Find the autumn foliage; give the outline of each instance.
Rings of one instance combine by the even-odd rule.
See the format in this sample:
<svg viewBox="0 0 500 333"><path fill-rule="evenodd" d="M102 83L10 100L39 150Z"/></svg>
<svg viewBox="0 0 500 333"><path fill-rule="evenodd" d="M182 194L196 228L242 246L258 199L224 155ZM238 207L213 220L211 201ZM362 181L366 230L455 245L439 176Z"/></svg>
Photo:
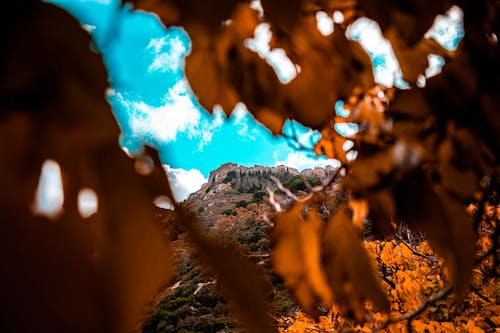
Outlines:
<svg viewBox="0 0 500 333"><path fill-rule="evenodd" d="M186 76L201 105L209 111L220 104L227 115L241 101L255 117L275 134L280 134L286 119L293 119L322 133L314 152L341 160L340 185L349 195L348 202L328 217L318 212L330 182L310 188L310 194L275 216L272 237L274 266L306 312L319 320L319 325L299 314L296 327L310 323L318 330L340 326L363 331L409 325L416 331L466 330L480 333L482 315L498 326L498 317L490 317L491 308L481 310L480 299L468 293L471 283L483 300L498 297L498 292L476 282L478 270L492 286L498 286L498 266L500 167L499 47L496 39L499 32L498 1L422 0L323 0L262 1L263 15L251 8L249 1L153 0L130 0L135 8L156 12L166 26L184 26L192 41L192 52L186 59ZM119 130L104 98L107 81L102 59L89 50L90 38L66 12L41 2L26 0L12 3L1 11L2 43L0 89L0 186L0 240L2 264L0 329L7 332L126 332L138 324L144 304L170 276L169 247L155 223L151 201L160 194L172 197L155 151L148 149L131 161L120 151L116 140ZM237 251L202 231L194 214L177 205L175 224L187 232L205 265L213 270L226 291L235 314L249 332L277 332L268 315L259 271ZM374 83L371 60L358 43L345 37L349 25L361 16L375 20L392 46L410 89L385 88ZM54 222L31 215L31 206L41 164L46 157L58 160L64 170L65 210ZM269 22L273 35L270 48L282 48L301 71L289 84L282 84L271 67L244 44L260 22ZM465 35L457 51L449 51L424 35L437 16L456 4L463 10ZM389 242L363 243L358 222L370 221L374 234L393 234L404 222L415 232L423 232L429 241L413 246L420 252L439 257L439 262L415 260L406 246ZM78 190L86 185L95 189L100 198L100 209L90 224L81 220L75 207ZM428 54L438 54L447 61L442 73L418 87L415 80L426 70ZM344 18L327 37L317 30L315 14L321 10L330 16L340 11ZM360 130L349 139L334 129L340 123L356 123ZM349 116L337 116L333 105L341 99ZM318 305L333 309L328 317L320 317ZM30 320L25 320L26 303L36 310ZM461 314L451 308L454 301L464 300ZM374 260L391 270L390 276L382 275ZM348 139L354 144L347 152L342 148ZM348 151L357 152L357 159L348 159ZM133 169L146 164L141 176ZM445 301L449 317L439 309ZM415 317L422 312L425 319Z"/></svg>

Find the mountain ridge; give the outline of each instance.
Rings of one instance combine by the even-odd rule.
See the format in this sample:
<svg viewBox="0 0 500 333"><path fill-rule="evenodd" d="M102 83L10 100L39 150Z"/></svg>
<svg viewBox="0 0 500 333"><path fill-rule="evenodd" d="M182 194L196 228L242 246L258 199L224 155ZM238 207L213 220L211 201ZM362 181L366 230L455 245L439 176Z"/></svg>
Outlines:
<svg viewBox="0 0 500 333"><path fill-rule="evenodd" d="M292 190L306 190L302 178L306 178L312 183L316 184L326 179L337 170L336 168L329 166L322 168L307 169L300 171L296 169L282 165L272 167L258 166L247 167L231 163L226 163L211 172L206 183L197 191L191 194L184 202L187 207L198 214L200 221L205 225L210 227L214 225L218 217L224 212L228 212L239 206L254 202L262 202L263 196L267 195L266 189L269 188L273 192L277 190L277 186L270 176L272 176L279 180L282 184L292 186Z"/></svg>

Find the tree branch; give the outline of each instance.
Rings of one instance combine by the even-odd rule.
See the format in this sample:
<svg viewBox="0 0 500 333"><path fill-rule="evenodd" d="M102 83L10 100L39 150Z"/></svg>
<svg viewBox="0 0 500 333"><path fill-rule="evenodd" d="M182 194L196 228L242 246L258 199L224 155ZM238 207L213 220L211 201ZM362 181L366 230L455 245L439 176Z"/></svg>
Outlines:
<svg viewBox="0 0 500 333"><path fill-rule="evenodd" d="M411 250L412 253L418 256L420 256L428 260L435 262L439 262L439 258L438 260L436 257L424 254L417 250L407 242L400 236L396 234L395 233L395 237L407 247Z"/></svg>
<svg viewBox="0 0 500 333"><path fill-rule="evenodd" d="M339 167L331 176L324 181L318 186L311 186L309 182L307 182L306 186L311 189L307 196L303 197L299 197L296 195L289 189L283 185L279 179L271 175L269 177L276 185L280 191L281 191L290 199L296 202L305 202L312 198L314 194L322 192L337 179L341 172L343 168ZM270 202L274 207L276 211L280 212L283 210L280 204L276 200L274 192L268 187L266 189L269 194Z"/></svg>
<svg viewBox="0 0 500 333"><path fill-rule="evenodd" d="M276 212L282 212L283 210L283 209L280 204L276 199L275 193L272 191L270 187L267 187L266 189L269 195L269 201L273 207Z"/></svg>
<svg viewBox="0 0 500 333"><path fill-rule="evenodd" d="M427 306L447 296L451 290L451 286L449 286L444 289L430 298L426 299L417 309L411 312L406 313L398 317L394 318L389 318L382 322L382 324L376 327L372 331L372 333L377 332L381 330L386 328L390 324L399 322L407 320L411 320L424 311Z"/></svg>

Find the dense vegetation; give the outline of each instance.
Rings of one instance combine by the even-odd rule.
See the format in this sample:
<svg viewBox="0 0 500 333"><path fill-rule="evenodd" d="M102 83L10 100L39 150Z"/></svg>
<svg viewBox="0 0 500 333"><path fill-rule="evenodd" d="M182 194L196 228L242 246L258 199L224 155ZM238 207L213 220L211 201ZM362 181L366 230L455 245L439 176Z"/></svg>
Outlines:
<svg viewBox="0 0 500 333"><path fill-rule="evenodd" d="M161 292L158 300L144 326L143 333L157 332L161 333L174 332L227 332L238 331L236 323L230 313L227 300L224 296L223 286L217 283L216 277L205 269L200 263L200 259L192 250L185 234L171 230L172 213L162 212L160 216L167 231L171 235L175 252L174 256L176 272L174 276L173 283ZM262 220L263 213L270 212L270 207L266 204L260 204L251 202L243 207L239 205L232 210L235 214L228 214L224 211L215 225L207 231L214 234L227 246L239 248L251 261L255 263L266 277L266 283L268 287L267 298L271 304L270 314L275 318L286 317L294 314L297 310L297 306L279 278L272 271L271 263L269 259L270 247L269 243L270 229L269 225Z"/></svg>

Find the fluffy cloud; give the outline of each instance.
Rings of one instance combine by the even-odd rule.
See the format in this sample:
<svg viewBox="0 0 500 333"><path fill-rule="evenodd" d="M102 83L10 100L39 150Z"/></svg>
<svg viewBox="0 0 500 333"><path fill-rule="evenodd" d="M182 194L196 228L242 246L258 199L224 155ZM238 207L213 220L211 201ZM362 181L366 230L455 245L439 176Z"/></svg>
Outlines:
<svg viewBox="0 0 500 333"><path fill-rule="evenodd" d="M185 133L188 137L199 139L199 150L201 151L205 145L211 141L214 133L220 128L224 121L224 115L220 112L215 111L213 116L206 116L201 113L204 112L194 104L186 80L180 80L168 92L164 98L163 105L159 106L153 106L141 101L131 101L118 92L111 90L108 94L114 98L127 108L130 115L129 126L132 133L136 136L142 138L150 138L165 143L176 141L178 133Z"/></svg>
<svg viewBox="0 0 500 333"><path fill-rule="evenodd" d="M172 168L168 165L163 165L169 177L170 184L172 188L174 198L178 203L188 198L190 194L200 189L203 184L207 182L207 180L199 170L195 169L186 170L181 168Z"/></svg>
<svg viewBox="0 0 500 333"><path fill-rule="evenodd" d="M170 142L175 140L178 132L186 132L191 136L195 136L197 131L197 125L200 121L201 115L200 111L195 107L187 92L182 92L182 87L186 84L180 80L169 92L165 98L165 104L156 108L141 101L133 102L131 106L134 111L134 115L131 121L131 128L134 133L142 136L146 134L151 134L154 138L163 142Z"/></svg>
<svg viewBox="0 0 500 333"><path fill-rule="evenodd" d="M201 135L201 139L198 146L199 151L202 151L204 146L210 142L211 142L214 133L221 127L225 120L224 112L220 109L215 108L213 112L211 119L204 119L200 121L198 128Z"/></svg>
<svg viewBox="0 0 500 333"><path fill-rule="evenodd" d="M147 47L147 49L154 53L154 57L152 62L148 68L148 72L176 72L182 69L183 61L183 57L188 53L188 49L181 39L177 37L166 36L161 38L155 38L151 39Z"/></svg>
<svg viewBox="0 0 500 333"><path fill-rule="evenodd" d="M317 157L313 157L303 152L296 151L289 154L285 160L276 161L275 165L285 165L299 170L300 171L306 169L317 167L327 167L325 166L340 167L340 162L336 160Z"/></svg>
<svg viewBox="0 0 500 333"><path fill-rule="evenodd" d="M236 131L242 140L246 141L248 140L255 141L258 130L252 126L252 129L249 124L256 121L243 103L238 103L232 112L231 116L231 120Z"/></svg>

